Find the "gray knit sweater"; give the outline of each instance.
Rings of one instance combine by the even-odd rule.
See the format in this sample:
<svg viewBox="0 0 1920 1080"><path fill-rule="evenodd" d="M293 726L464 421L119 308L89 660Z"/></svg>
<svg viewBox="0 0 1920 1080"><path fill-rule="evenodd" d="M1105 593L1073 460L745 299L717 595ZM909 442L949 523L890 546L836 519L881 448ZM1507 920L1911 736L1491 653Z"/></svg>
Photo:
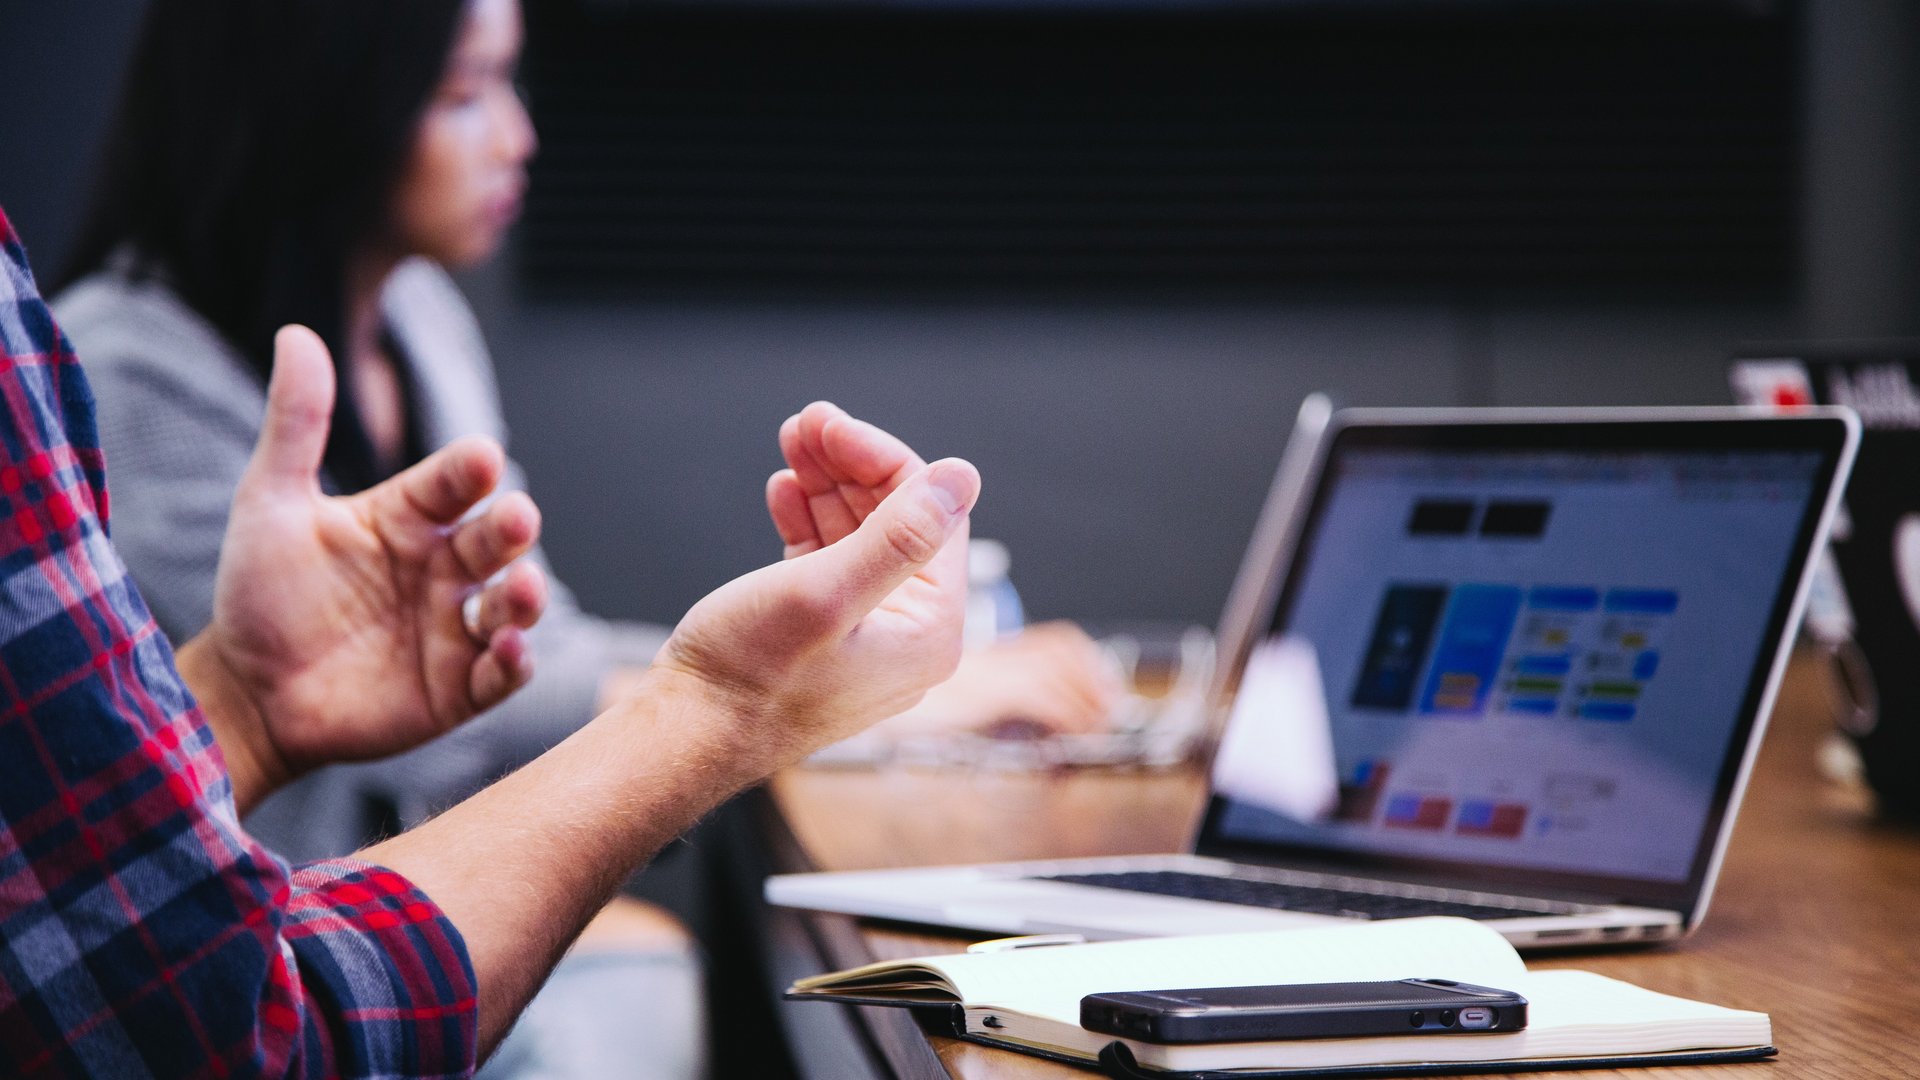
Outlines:
<svg viewBox="0 0 1920 1080"><path fill-rule="evenodd" d="M53 304L57 318L75 346L97 398L100 437L108 459L113 539L164 632L183 643L210 621L214 576L232 495L260 431L265 390L230 345L162 283L130 279L120 262L66 290ZM531 636L537 671L531 684L499 708L433 743L391 761L326 768L278 793L248 819L249 829L288 858L302 860L345 854L364 844L389 807L407 826L537 755L590 718L602 677L613 665L645 663L665 638L666 628L606 621L584 612L552 574L548 612ZM388 323L414 381L423 444L429 451L469 433L507 441L493 371L471 311L448 276L431 262L415 259L394 272L381 298ZM510 460L506 486L522 487L522 473Z"/></svg>

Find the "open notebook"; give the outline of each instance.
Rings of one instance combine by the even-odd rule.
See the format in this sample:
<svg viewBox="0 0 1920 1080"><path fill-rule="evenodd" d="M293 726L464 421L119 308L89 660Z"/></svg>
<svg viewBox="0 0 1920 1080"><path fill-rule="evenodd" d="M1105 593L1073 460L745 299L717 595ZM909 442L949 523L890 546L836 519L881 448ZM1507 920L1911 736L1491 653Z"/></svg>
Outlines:
<svg viewBox="0 0 1920 1080"><path fill-rule="evenodd" d="M787 996L872 1004L943 1005L959 1008L956 1026L967 1039L1084 1063L1103 1059L1109 1070L1182 1073L1246 1070L1262 1072L1467 1071L1524 1062L1544 1067L1580 1064L1618 1066L1754 1058L1773 1055L1769 1016L1665 995L1595 974L1576 971L1528 972L1513 947L1492 929L1462 918L1423 918L1286 931L1148 939L919 958L879 963L798 981ZM1424 1035L1169 1046L1088 1032L1078 1024L1080 998L1090 993L1194 987L1404 979L1442 978L1516 991L1529 1000L1530 1024L1524 1031L1499 1034Z"/></svg>

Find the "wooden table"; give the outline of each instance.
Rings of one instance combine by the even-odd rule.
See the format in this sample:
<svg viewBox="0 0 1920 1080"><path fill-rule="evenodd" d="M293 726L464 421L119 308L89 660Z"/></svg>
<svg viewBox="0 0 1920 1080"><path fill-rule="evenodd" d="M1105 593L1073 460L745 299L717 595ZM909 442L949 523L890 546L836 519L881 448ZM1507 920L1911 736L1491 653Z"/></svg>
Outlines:
<svg viewBox="0 0 1920 1080"><path fill-rule="evenodd" d="M1628 950L1529 955L1530 967L1579 967L1673 994L1770 1013L1781 1057L1770 1063L1580 1073L1652 1080L1779 1077L1809 1078L1920 1077L1920 832L1875 822L1869 796L1857 786L1825 778L1816 763L1831 711L1816 664L1796 660L1760 757L1709 914L1695 936L1674 945ZM836 869L1179 850L1197 817L1205 791L1196 770L1146 774L1089 770L1049 776L1012 772L795 770L778 777L773 796L794 840L775 861ZM817 1031L824 1012L843 1012L830 1038L860 1043L830 1051L831 1066L810 1065L801 1053L802 1073L841 1080L861 1061L876 1075L919 1078L1085 1078L1086 1071L921 1031L906 1010L787 1003L787 1024ZM957 951L972 939L815 913L772 914L799 922L786 938L812 945L810 962L789 954L784 976L885 958Z"/></svg>

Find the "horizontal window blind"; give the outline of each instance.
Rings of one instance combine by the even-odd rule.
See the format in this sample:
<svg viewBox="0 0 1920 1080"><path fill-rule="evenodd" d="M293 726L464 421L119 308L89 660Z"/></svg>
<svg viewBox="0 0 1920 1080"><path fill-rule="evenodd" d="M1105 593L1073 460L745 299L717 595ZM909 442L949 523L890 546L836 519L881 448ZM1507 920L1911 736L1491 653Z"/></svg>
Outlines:
<svg viewBox="0 0 1920 1080"><path fill-rule="evenodd" d="M1325 286L1757 293L1786 289L1794 269L1798 137L1791 19L1780 10L1574 7L1420 10L1147 12L678 8L549 0L532 5L527 84L543 142L519 253L526 282L544 294L644 290L727 292L758 289L959 290Z"/></svg>

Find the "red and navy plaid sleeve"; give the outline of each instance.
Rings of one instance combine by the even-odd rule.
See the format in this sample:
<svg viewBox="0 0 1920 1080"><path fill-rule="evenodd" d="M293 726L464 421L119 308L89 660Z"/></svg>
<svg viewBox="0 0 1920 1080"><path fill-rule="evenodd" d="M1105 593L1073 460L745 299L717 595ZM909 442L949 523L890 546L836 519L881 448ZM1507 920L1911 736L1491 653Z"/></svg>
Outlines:
<svg viewBox="0 0 1920 1080"><path fill-rule="evenodd" d="M291 868L248 837L239 825L228 774L210 729L174 667L173 655L108 541L106 490L89 389L69 346L40 301L15 234L0 212L0 1073L12 1076L457 1076L472 1073L476 1048L475 979L463 942L441 910L403 878L379 867L343 860Z"/></svg>

